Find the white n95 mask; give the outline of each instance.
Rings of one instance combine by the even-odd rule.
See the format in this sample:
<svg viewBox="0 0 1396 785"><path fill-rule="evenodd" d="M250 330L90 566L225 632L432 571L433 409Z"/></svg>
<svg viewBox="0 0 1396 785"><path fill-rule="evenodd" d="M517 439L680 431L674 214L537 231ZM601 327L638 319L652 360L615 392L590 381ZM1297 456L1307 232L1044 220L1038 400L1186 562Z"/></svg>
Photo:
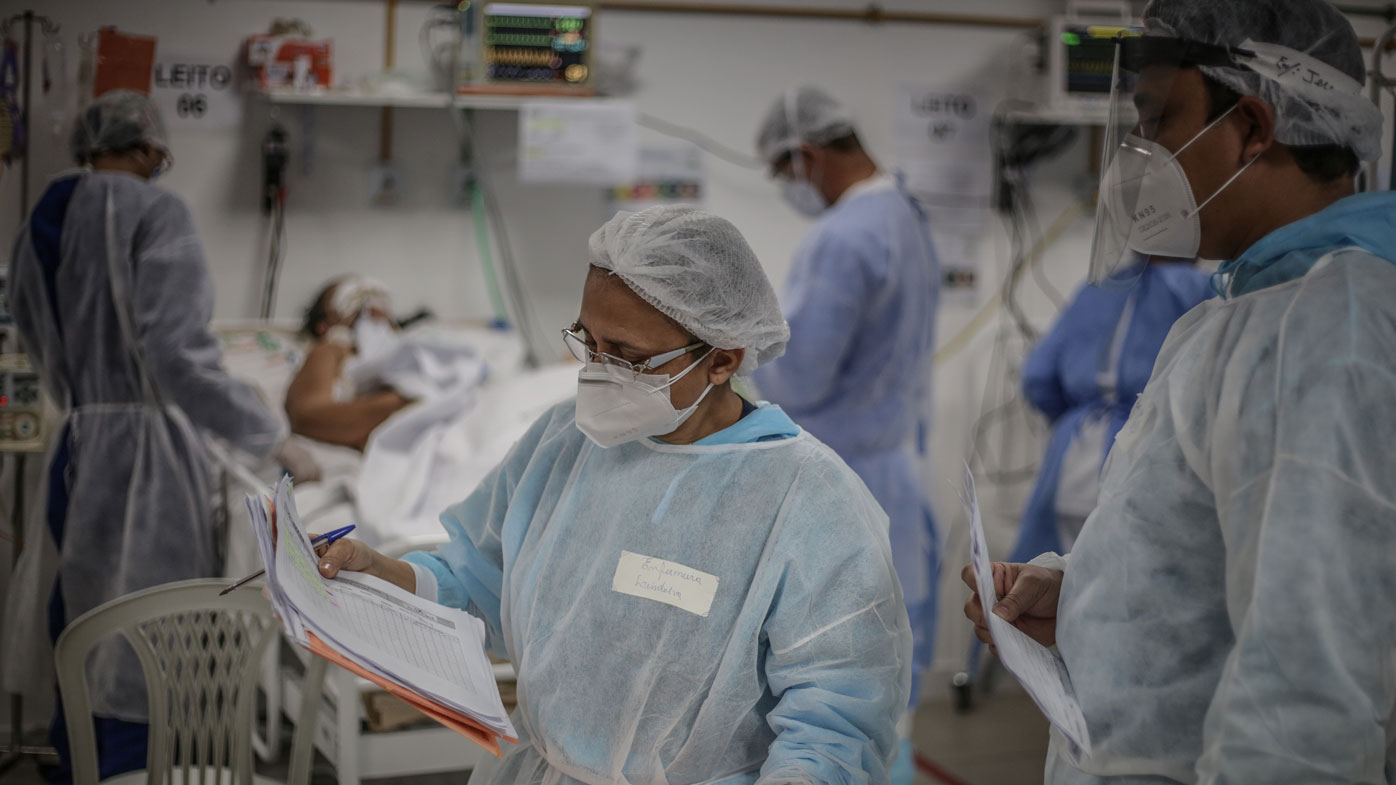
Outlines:
<svg viewBox="0 0 1396 785"><path fill-rule="evenodd" d="M576 409L576 423L579 429L601 448L609 448L640 439L668 434L682 426L692 415L714 386L710 384L692 405L680 411L673 406L670 396L670 387L698 366L714 350L710 350L678 375L671 377L665 374L636 374L629 369L605 363L587 363L579 373Z"/></svg>
<svg viewBox="0 0 1396 785"><path fill-rule="evenodd" d="M802 153L798 148L791 153L792 176L781 183L781 196L796 211L807 217L814 218L819 216L828 208L828 204L822 194L807 177L803 165Z"/></svg>
<svg viewBox="0 0 1396 785"><path fill-rule="evenodd" d="M1174 155L1156 142L1137 136L1129 136L1102 177L1101 195L1111 220L1128 231L1128 247L1140 255L1191 258L1196 256L1201 240L1199 209L1184 171Z"/></svg>
<svg viewBox="0 0 1396 785"><path fill-rule="evenodd" d="M385 355L397 349L400 343L400 337L390 322L364 314L354 324L353 328L355 343L359 356L364 359L370 359Z"/></svg>
<svg viewBox="0 0 1396 785"><path fill-rule="evenodd" d="M798 179L781 182L781 196L793 209L809 218L819 217L828 207L821 193L808 180Z"/></svg>
<svg viewBox="0 0 1396 785"><path fill-rule="evenodd" d="M1212 121L1174 154L1158 143L1137 134L1130 134L1124 139L1102 176L1100 190L1103 225L1097 225L1097 241L1093 253L1090 282L1099 284L1122 269L1118 246L1101 242L1102 233L1119 238L1127 249L1140 255L1192 259L1198 256L1201 239L1200 212L1255 162L1253 157L1202 203L1198 204L1184 170L1176 157L1218 124L1232 111L1234 107Z"/></svg>

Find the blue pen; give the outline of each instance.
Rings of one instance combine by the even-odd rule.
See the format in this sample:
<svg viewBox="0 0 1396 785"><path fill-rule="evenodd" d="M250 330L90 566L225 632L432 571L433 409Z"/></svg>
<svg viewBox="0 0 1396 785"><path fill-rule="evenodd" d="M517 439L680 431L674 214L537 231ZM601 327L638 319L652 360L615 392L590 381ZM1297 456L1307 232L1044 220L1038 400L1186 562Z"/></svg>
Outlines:
<svg viewBox="0 0 1396 785"><path fill-rule="evenodd" d="M355 529L355 525L348 525L324 534L319 535L311 540L312 545L318 550L321 545L327 546L349 534ZM232 591L265 574L266 570L262 569L240 580L221 591L219 596L223 596Z"/></svg>

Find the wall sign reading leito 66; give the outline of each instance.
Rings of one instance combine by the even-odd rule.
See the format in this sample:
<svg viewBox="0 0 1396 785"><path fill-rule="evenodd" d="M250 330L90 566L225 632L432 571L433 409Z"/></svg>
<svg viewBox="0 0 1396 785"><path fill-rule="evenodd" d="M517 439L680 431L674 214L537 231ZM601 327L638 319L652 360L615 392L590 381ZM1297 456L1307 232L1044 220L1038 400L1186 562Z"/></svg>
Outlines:
<svg viewBox="0 0 1396 785"><path fill-rule="evenodd" d="M233 56L223 58L207 56L157 52L152 82L152 95L167 126L173 129L200 129L211 130L235 127L240 125L243 99L236 86L236 73Z"/></svg>

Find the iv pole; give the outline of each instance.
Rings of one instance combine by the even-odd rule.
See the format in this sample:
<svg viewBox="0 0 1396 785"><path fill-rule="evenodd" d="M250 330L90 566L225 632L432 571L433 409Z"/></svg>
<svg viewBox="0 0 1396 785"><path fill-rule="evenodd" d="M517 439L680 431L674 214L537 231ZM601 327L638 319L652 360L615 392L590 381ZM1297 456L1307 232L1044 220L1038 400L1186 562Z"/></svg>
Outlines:
<svg viewBox="0 0 1396 785"><path fill-rule="evenodd" d="M19 217L21 225L27 217L29 205L30 163L28 142L33 140L32 111L32 70L34 25L38 24L46 36L56 35L61 27L56 22L31 10L27 10L0 22L0 32L7 36L15 24L23 23L23 42L21 51L22 115L28 134L25 147L20 153ZM54 748L39 746L25 746L23 742L23 698L19 693L11 697L10 708L11 736L9 745L0 745L0 774L6 772L23 759L56 756ZM14 534L12 567L18 563L23 544L25 453L16 453L15 482L11 523Z"/></svg>
<svg viewBox="0 0 1396 785"><path fill-rule="evenodd" d="M1370 99L1380 110L1384 92L1393 90L1396 86L1396 76L1388 75L1383 68L1383 62L1388 50L1396 36L1396 23L1376 39L1368 81ZM1377 161L1366 165L1364 169L1365 191L1377 190L1379 181L1378 170L1381 162ZM1393 181L1389 184L1391 188L1396 188L1396 157L1391 161Z"/></svg>

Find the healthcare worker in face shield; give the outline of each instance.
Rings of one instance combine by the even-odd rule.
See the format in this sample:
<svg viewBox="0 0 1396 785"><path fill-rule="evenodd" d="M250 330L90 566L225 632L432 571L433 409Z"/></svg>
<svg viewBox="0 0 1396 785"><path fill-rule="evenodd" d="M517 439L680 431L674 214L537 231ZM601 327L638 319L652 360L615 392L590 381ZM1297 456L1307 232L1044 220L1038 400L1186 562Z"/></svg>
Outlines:
<svg viewBox="0 0 1396 785"><path fill-rule="evenodd" d="M910 681L910 633L888 543L886 517L856 475L828 448L795 425L778 406L745 401L730 381L781 355L789 334L770 285L748 244L731 223L691 207L662 207L618 215L593 235L580 316L564 333L564 342L583 362L576 398L546 413L470 496L441 516L451 541L437 550L392 561L354 541L340 541L325 554L322 573L361 569L484 619L492 654L510 659L518 670L519 706L513 718L521 743L476 772L475 780L490 783L767 783L886 782Z"/></svg>
<svg viewBox="0 0 1396 785"><path fill-rule="evenodd" d="M1154 374L1110 453L1097 507L1069 556L993 566L1003 599L994 611L1044 643L1057 643L1088 723L1094 754L1071 766L1056 733L1046 778L1053 783L1396 783L1396 608L1388 591L1396 582L1396 450L1396 194L1354 194L1354 171L1379 155L1382 117L1362 93L1363 55L1348 20L1323 0L1155 0L1145 9L1146 34L1122 43L1118 96L1138 106L1138 124L1122 138L1103 178L1095 255L1102 273L1121 246L1143 253L1223 259L1225 298L1202 304L1177 323L1161 351ZM974 596L965 610L986 637Z"/></svg>
<svg viewBox="0 0 1396 785"><path fill-rule="evenodd" d="M1043 552L1069 552L1098 499L1100 471L1112 444L1148 380L1165 337L1177 319L1213 294L1211 275L1187 261L1155 258L1132 263L1126 273L1139 279L1130 289L1083 285L1031 353L1022 367L1022 386L1026 399L1051 422L1052 432L1043 462L1022 517L1011 561L1025 561Z"/></svg>
<svg viewBox="0 0 1396 785"><path fill-rule="evenodd" d="M207 433L255 457L277 456L307 481L318 471L306 452L286 442L286 430L251 387L232 379L221 366L221 345L209 328L214 293L189 211L180 199L149 182L171 161L160 120L148 97L128 91L112 91L95 100L77 118L71 141L72 157L84 168L61 175L49 185L17 238L11 269L15 321L49 396L66 412L48 470L46 530L33 530L10 589L4 653L6 689L27 693L47 662L44 638L55 639L66 623L102 603L134 591L170 581L218 575L221 570L211 465L202 440ZM97 725L102 777L145 766L146 693L134 651L115 640L99 645L87 674ZM66 735L60 715L54 726L56 745L66 753Z"/></svg>
<svg viewBox="0 0 1396 785"><path fill-rule="evenodd" d="M932 363L940 273L929 235L926 216L900 179L882 171L862 147L849 113L831 96L819 88L805 87L788 92L773 103L758 133L757 150L781 181L786 199L796 210L817 219L794 258L782 305L792 333L786 356L759 371L754 378L762 395L783 407L795 421L829 445L859 474L890 517L894 558L903 588L915 640L912 701L919 692L919 676L932 657L938 560L930 503L922 493L913 456L929 439ZM896 782L909 782L913 776L908 712Z"/></svg>

